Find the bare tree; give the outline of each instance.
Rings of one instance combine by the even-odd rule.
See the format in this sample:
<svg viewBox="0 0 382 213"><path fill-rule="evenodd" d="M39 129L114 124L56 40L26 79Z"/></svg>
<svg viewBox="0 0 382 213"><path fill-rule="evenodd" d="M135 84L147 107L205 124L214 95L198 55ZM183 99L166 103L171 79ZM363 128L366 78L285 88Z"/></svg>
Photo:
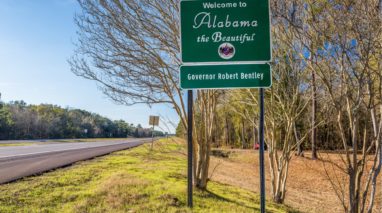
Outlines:
<svg viewBox="0 0 382 213"><path fill-rule="evenodd" d="M306 71L302 65L301 60L295 57L296 49L288 49L283 40L283 34L278 27L274 27L275 38L274 45L277 49L274 50L275 63L272 65L273 75L273 85L271 89L266 90L266 101L267 105L265 115L265 137L268 150L268 154L271 179L272 197L275 202L280 203L284 202L286 195L286 188L289 170L290 161L297 148L308 137L309 130L297 130L301 133L302 137L295 137L296 129L296 123L300 120L308 105L307 89L303 86L306 78ZM230 92L231 97L230 102L233 111L244 118L253 118L253 115L258 114L258 94L257 90L248 90L234 91ZM243 110L238 110L237 105L244 105L247 107ZM255 121L251 119L253 127L257 125Z"/></svg>
<svg viewBox="0 0 382 213"><path fill-rule="evenodd" d="M128 105L144 103L145 104L170 104L178 114L184 126L187 126L185 107L182 97L182 92L178 87L179 49L178 1L170 0L148 1L150 0L112 1L102 0L98 1L84 0L78 0L83 12L75 17L75 21L79 28L79 38L76 52L70 61L73 72L82 77L96 81L105 94L116 102Z"/></svg>
<svg viewBox="0 0 382 213"><path fill-rule="evenodd" d="M304 22L295 25L287 15L283 16L285 21L291 24L296 35L303 43L306 49L312 56L308 58L301 56L311 70L316 72L324 86L327 104L330 104L337 117L335 121L342 142L345 155L340 155L343 163L336 166L348 176L348 185L347 190L332 181L333 187L343 204L345 211L350 212L371 212L373 208L376 178L380 172L381 127L381 120L376 115L381 113L381 55L380 51L381 47L382 29L379 2L375 0L357 1L346 0L329 2L311 0L313 1L288 1L289 7L294 3L299 2ZM369 201L366 195L370 194ZM329 177L333 180L337 177ZM370 189L370 184L374 186Z"/></svg>
<svg viewBox="0 0 382 213"><path fill-rule="evenodd" d="M213 139L213 132L216 120L217 109L218 101L221 92L217 90L206 90L208 91L199 90L197 93L197 97L196 104L197 108L195 112L195 117L194 121L195 123L194 134L196 143L193 150L199 154L194 159L194 171L195 183L198 188L202 189L206 189L208 181L208 176L210 161L211 143Z"/></svg>
<svg viewBox="0 0 382 213"><path fill-rule="evenodd" d="M121 0L101 0L97 1L89 0L78 0L83 12L75 17L75 21L79 28L79 39L76 52L70 61L72 71L77 75L97 82L104 93L115 102L128 105L139 104L169 104L178 114L184 129L187 129L187 121L185 105L183 98L183 92L179 87L178 73L181 62L179 58L180 54L179 9L179 0L131 0L127 1ZM210 146L217 97L215 92L199 91L197 101L202 118L197 126L203 126L196 136L197 140L193 141L195 151L194 174L196 182L194 184L200 188L205 189L207 185L208 175Z"/></svg>

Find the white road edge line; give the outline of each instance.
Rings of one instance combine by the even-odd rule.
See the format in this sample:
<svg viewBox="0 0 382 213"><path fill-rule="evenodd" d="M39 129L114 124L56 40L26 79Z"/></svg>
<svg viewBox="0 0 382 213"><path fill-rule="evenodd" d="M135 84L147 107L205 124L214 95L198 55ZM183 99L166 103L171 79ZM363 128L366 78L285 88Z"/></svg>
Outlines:
<svg viewBox="0 0 382 213"><path fill-rule="evenodd" d="M93 148L97 148L105 146L120 145L125 143L118 143L116 144L100 145L101 146L87 147L76 148L68 149L58 150L54 150L42 152L30 153L26 154L12 155L8 156L4 156L0 157L0 160L10 158L15 158L25 156L33 155L44 154L58 152L70 151L77 150ZM127 142L128 143L134 143L141 142L141 140L137 141Z"/></svg>

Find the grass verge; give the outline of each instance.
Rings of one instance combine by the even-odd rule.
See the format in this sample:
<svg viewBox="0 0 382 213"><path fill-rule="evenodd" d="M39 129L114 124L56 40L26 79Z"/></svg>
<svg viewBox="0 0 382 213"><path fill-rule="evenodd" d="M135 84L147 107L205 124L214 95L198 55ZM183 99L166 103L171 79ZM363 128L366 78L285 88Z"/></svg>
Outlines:
<svg viewBox="0 0 382 213"><path fill-rule="evenodd" d="M20 181L0 186L0 212L192 212L186 206L186 160L184 144L179 141L170 139L157 142L153 151L149 149L150 145L145 145L134 149L117 152L110 155L78 163L70 167L61 169L38 176L26 178ZM196 191L194 199L195 205L193 212L259 212L259 196L251 192L235 187L214 182L210 182L208 186L208 192ZM268 203L267 212L293 212L284 206Z"/></svg>

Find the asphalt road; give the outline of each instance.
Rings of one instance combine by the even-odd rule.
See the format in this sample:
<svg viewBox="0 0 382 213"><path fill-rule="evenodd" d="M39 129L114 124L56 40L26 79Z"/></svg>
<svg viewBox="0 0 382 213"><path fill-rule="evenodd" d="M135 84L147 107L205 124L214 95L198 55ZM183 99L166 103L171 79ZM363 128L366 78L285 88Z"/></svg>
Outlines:
<svg viewBox="0 0 382 213"><path fill-rule="evenodd" d="M113 152L135 147L147 142L151 142L151 139L126 139L126 141L85 142L81 143L44 144L44 145L17 146L7 147L0 147L0 184L11 182L24 177L42 173L54 169L66 166L74 163L78 161L90 159L99 156L105 155Z"/></svg>

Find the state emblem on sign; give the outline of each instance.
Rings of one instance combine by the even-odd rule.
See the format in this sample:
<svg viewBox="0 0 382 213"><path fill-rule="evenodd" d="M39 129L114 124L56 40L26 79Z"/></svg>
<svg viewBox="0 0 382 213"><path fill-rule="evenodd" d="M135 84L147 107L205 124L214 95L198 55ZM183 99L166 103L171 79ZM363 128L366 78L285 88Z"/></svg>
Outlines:
<svg viewBox="0 0 382 213"><path fill-rule="evenodd" d="M230 43L224 43L220 45L218 51L220 57L227 60L233 58L235 54L235 47Z"/></svg>

